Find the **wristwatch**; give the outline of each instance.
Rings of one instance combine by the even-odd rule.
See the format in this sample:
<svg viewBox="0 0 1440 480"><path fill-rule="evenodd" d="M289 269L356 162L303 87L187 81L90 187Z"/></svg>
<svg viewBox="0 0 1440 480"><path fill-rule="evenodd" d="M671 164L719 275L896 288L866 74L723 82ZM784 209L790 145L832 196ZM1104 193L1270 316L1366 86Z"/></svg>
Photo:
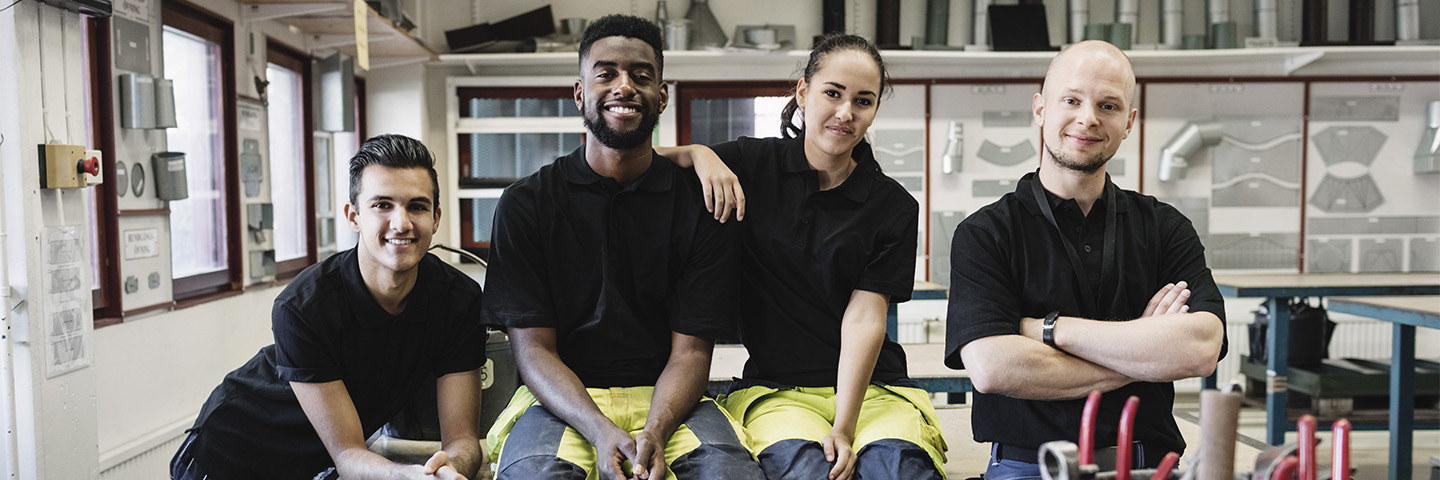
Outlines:
<svg viewBox="0 0 1440 480"><path fill-rule="evenodd" d="M1043 343L1054 348L1059 349L1054 340L1054 329L1056 321L1059 315L1059 311L1052 311L1044 318L1042 326L1042 339Z"/></svg>

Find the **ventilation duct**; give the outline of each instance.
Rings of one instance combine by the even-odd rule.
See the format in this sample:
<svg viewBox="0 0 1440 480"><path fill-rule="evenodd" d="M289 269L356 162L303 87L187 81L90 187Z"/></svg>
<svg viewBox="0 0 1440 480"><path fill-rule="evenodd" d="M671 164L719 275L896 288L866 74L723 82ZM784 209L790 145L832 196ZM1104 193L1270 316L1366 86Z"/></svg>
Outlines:
<svg viewBox="0 0 1440 480"><path fill-rule="evenodd" d="M1187 159L1202 148L1218 144L1222 139L1223 134L1222 125L1217 121L1212 120L1187 123L1161 150L1160 164L1158 178L1162 181L1172 181L1178 178L1184 178L1189 165Z"/></svg>
<svg viewBox="0 0 1440 480"><path fill-rule="evenodd" d="M1440 173L1440 101L1433 101L1428 104L1426 127L1414 156L1414 168L1416 173Z"/></svg>

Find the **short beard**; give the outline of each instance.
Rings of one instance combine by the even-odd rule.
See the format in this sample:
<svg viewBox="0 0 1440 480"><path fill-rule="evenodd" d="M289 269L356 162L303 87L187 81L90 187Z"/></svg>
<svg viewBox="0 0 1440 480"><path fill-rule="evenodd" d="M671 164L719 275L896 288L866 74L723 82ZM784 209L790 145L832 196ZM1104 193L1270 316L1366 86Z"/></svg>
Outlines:
<svg viewBox="0 0 1440 480"><path fill-rule="evenodd" d="M1059 153L1055 148L1049 145L1045 145L1044 147L1056 164L1062 168L1087 174L1092 174L1097 172L1105 166L1111 157L1104 157L1102 153L1088 159L1081 159Z"/></svg>
<svg viewBox="0 0 1440 480"><path fill-rule="evenodd" d="M649 141L653 132L658 124L659 115L650 112L643 105L641 122L635 130L628 132L620 132L612 128L599 116L604 107L598 101L593 109L582 109L583 124L594 137L607 147L618 150L625 150L637 148Z"/></svg>

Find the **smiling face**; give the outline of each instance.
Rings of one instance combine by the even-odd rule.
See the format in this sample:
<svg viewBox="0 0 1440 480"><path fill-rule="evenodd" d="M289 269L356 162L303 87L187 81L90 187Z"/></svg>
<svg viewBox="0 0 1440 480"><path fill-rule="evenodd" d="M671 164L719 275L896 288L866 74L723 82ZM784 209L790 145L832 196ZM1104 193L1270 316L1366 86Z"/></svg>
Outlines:
<svg viewBox="0 0 1440 480"><path fill-rule="evenodd" d="M647 146L660 116L668 104L668 92L661 81L658 63L652 47L644 41L629 37L613 36L594 41L582 63L581 78L575 83L574 98L583 115L584 123L594 140L609 148L623 150Z"/></svg>
<svg viewBox="0 0 1440 480"><path fill-rule="evenodd" d="M1071 47L1057 57L1050 67L1041 93L1035 95L1032 104L1037 123L1041 125L1046 160L1062 168L1087 173L1098 172L1118 150L1122 140L1128 136L1138 112L1133 106L1134 75L1127 59L1114 47L1104 42L1084 42Z"/></svg>
<svg viewBox="0 0 1440 480"><path fill-rule="evenodd" d="M357 249L361 271L367 282L383 278L413 278L418 273L416 267L425 254L439 225L440 209L434 203L431 178L425 168L392 168L379 165L370 165L363 170L357 203L345 205L344 212L354 232L358 234Z"/></svg>
<svg viewBox="0 0 1440 480"><path fill-rule="evenodd" d="M803 109L805 136L808 151L812 148L826 155L837 157L848 157L855 146L862 140L875 118L879 105L879 95L882 89L880 68L870 56L860 51L845 50L828 54L808 81L803 79L797 83L796 100Z"/></svg>

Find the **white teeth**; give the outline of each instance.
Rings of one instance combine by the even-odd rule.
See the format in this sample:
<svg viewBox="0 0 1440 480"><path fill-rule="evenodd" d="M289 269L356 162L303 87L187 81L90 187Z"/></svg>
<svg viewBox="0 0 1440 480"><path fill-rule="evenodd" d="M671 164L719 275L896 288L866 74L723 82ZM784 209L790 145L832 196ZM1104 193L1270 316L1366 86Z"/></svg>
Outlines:
<svg viewBox="0 0 1440 480"><path fill-rule="evenodd" d="M387 242L391 244L402 245L406 245L414 243L415 239L387 239Z"/></svg>
<svg viewBox="0 0 1440 480"><path fill-rule="evenodd" d="M610 111L618 113L628 114L637 112L638 110L633 108L620 106L609 107Z"/></svg>

